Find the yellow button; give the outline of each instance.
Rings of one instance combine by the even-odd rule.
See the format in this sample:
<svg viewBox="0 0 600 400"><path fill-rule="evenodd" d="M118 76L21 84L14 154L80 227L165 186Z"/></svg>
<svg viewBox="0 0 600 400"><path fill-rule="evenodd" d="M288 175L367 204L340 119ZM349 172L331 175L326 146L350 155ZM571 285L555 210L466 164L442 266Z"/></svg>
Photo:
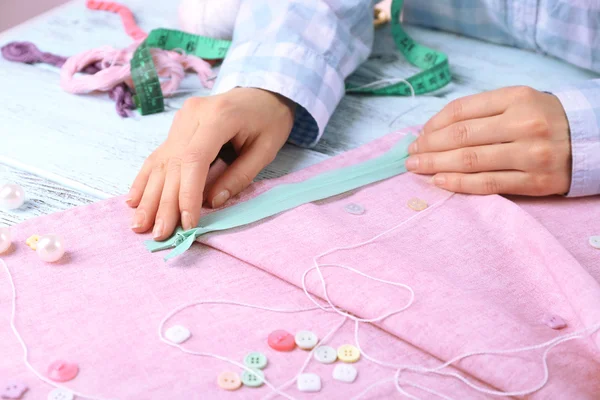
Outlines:
<svg viewBox="0 0 600 400"><path fill-rule="evenodd" d="M343 345L338 348L337 353L339 359L344 362L349 363L353 363L359 360L360 356L360 352L359 349L352 345Z"/></svg>
<svg viewBox="0 0 600 400"><path fill-rule="evenodd" d="M408 201L408 207L415 211L421 211L427 208L428 204L423 200L418 198L413 198Z"/></svg>
<svg viewBox="0 0 600 400"><path fill-rule="evenodd" d="M35 251L37 248L37 244L40 238L40 236L36 234L33 235L27 239L25 243L33 250Z"/></svg>

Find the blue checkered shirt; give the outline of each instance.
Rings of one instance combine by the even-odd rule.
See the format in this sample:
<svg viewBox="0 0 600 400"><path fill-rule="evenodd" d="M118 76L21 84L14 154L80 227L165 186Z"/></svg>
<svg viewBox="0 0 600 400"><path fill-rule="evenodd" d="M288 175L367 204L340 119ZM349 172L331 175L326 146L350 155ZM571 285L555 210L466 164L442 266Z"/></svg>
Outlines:
<svg viewBox="0 0 600 400"><path fill-rule="evenodd" d="M236 22L233 43L216 82L214 93L221 93L236 87L256 87L278 93L297 103L296 120L288 141L298 145L309 147L317 143L327 123L344 94L344 80L370 55L373 39L373 0L242 0ZM404 22L453 32L488 41L543 52L584 68L600 72L600 0L405 0ZM580 196L600 193L600 79L554 91L566 111L570 126L573 162L572 182L569 195Z"/></svg>

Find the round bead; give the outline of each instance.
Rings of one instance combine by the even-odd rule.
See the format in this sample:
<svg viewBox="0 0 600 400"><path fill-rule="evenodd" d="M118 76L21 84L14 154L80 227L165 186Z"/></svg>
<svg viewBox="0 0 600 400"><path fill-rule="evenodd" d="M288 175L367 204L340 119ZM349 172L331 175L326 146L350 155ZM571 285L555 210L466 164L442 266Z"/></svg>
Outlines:
<svg viewBox="0 0 600 400"><path fill-rule="evenodd" d="M64 256L65 250L63 242L61 238L55 235L45 235L40 237L37 244L37 248L36 252L43 261L51 263L59 260Z"/></svg>
<svg viewBox="0 0 600 400"><path fill-rule="evenodd" d="M1 227L0 230L0 254L4 253L5 252L11 247L12 241L10 230L10 229L5 227Z"/></svg>
<svg viewBox="0 0 600 400"><path fill-rule="evenodd" d="M6 184L0 187L0 208L7 210L11 210L16 209L20 207L24 204L25 200L25 193L22 187L16 184Z"/></svg>

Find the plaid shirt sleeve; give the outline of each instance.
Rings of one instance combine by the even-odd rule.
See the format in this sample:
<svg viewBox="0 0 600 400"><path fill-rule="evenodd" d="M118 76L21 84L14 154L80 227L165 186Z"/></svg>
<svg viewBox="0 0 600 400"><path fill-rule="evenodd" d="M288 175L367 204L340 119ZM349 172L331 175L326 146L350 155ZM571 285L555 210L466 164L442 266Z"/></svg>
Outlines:
<svg viewBox="0 0 600 400"><path fill-rule="evenodd" d="M404 14L406 22L449 31L497 43L524 48L548 54L589 70L600 72L600 1L532 0L437 0L434 7L432 1L406 0ZM572 154L572 181L569 196L579 196L600 194L600 80L593 80L555 91L566 112L570 127Z"/></svg>
<svg viewBox="0 0 600 400"><path fill-rule="evenodd" d="M600 78L560 90L553 93L561 102L565 110L570 126L572 160L572 178L569 196L582 196L600 194Z"/></svg>
<svg viewBox="0 0 600 400"><path fill-rule="evenodd" d="M213 93L222 93L236 87L253 87L268 90L282 95L297 104L295 122L288 141L297 145L309 147L317 143L327 123L344 94L344 79L368 58L373 40L373 0L242 0L236 21L233 42L220 71Z"/></svg>

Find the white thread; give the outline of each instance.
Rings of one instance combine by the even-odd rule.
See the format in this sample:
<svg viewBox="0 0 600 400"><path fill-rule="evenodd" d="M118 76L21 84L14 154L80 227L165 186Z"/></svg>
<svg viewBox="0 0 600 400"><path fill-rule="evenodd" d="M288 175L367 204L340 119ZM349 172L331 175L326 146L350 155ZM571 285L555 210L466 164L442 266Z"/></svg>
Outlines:
<svg viewBox="0 0 600 400"><path fill-rule="evenodd" d="M600 323L553 339L540 344L515 349L474 351L458 356L436 367L430 368L419 366L396 364L380 361L369 355L361 348L358 334L360 322L376 322L403 311L410 307L414 299L414 292L410 286L377 278L355 269L341 264L319 264L318 259L337 251L352 249L369 244L400 227L415 218L442 205L454 195L451 194L443 200L433 205L426 210L377 235L370 239L351 246L339 247L327 251L313 258L314 266L306 270L301 278L304 292L315 307L292 309L277 309L238 302L218 300L205 300L188 303L178 307L163 318L159 325L158 332L161 341L187 354L210 357L227 362L251 372L249 368L238 362L216 354L191 351L164 338L162 331L167 320L184 309L203 304L222 304L253 308L282 313L292 313L310 311L320 309L327 312L335 312L345 317L341 323L326 335L320 343L324 342L342 327L348 318L355 321L355 341L358 349L365 358L376 364L397 369L393 379L389 378L373 383L353 399L358 399L377 386L393 381L397 391L410 399L419 400L419 398L408 393L400 386L400 375L403 370L409 370L418 373L433 373L458 379L473 389L486 394L501 396L521 396L533 393L545 386L549 378L547 356L551 349L564 342L582 338L584 333L592 334L600 329ZM539 384L530 389L510 392L495 391L475 385L460 374L440 371L461 359L479 355L509 354L539 349L547 347L542 356L544 377ZM375 281L403 288L409 291L410 299L404 307L375 318L363 319L354 316L336 307L330 299L327 290L327 285L320 267L336 267L345 269ZM10 325L23 349L25 365L41 380L52 386L69 390L77 396L93 400L105 400L100 398L85 395L56 384L37 372L28 361L28 349L15 325L16 305L16 290L9 268L1 258L0 260L8 275L13 294ZM306 288L306 276L313 270L317 270L328 306L319 304ZM309 364L316 346L310 353L296 376L278 388L265 379L264 383L274 391L266 397L277 394L289 399L295 399L281 390L293 383ZM401 382L448 400L452 399L427 387L405 380Z"/></svg>
<svg viewBox="0 0 600 400"><path fill-rule="evenodd" d="M389 312L379 317L368 319L361 319L351 315L336 308L333 304L329 297L324 276L322 274L318 260L325 256L341 250L349 250L369 244L375 241L381 237L390 233L411 221L428 213L440 206L450 199L454 194L452 193L442 200L434 204L423 211L414 215L389 229L365 241L352 245L330 249L313 258L314 266L305 271L302 277L302 285L305 295L316 305L321 309L326 310L322 306L318 304L312 295L308 291L305 280L307 274L313 269L317 270L325 298L328 303L330 308L339 314L358 322L377 322L403 311L411 305L414 299L414 292L410 286L403 284L379 279L347 266L336 264L326 264L322 266L333 266L346 269L370 279L380 282L407 289L411 295L407 305L397 310Z"/></svg>
<svg viewBox="0 0 600 400"><path fill-rule="evenodd" d="M357 322L376 322L403 311L412 305L414 298L414 292L410 286L394 282L372 277L364 273L353 268L337 264L320 264L322 265L312 267L305 271L302 277L302 283L305 294L320 308L324 310L331 308L336 312ZM354 316L333 306L328 294L325 286L324 289L324 294L330 306L324 308L317 303L313 296L308 293L305 280L308 273L316 268L322 277L320 270L323 267L336 267L345 269L375 281L407 289L410 294L410 298L407 304L403 307L397 310L392 311L380 317L369 319L361 319Z"/></svg>
<svg viewBox="0 0 600 400"><path fill-rule="evenodd" d="M389 382L393 382L394 378L388 378L381 380L374 383L370 385L364 390L354 397L353 396L352 400L357 400L361 398L370 391L376 387L386 383Z"/></svg>
<svg viewBox="0 0 600 400"><path fill-rule="evenodd" d="M420 389L429 393L434 394L444 399L445 400L455 400L450 397L448 397L434 390L414 383L409 381L404 380L402 383Z"/></svg>
<svg viewBox="0 0 600 400"><path fill-rule="evenodd" d="M406 84L410 89L411 93L411 97L415 98L415 91L412 85L406 80L402 78L385 78L387 79L382 79L371 82L357 87L353 87L348 90L349 92L353 92L353 91L371 88L375 88L376 89L402 82Z"/></svg>
<svg viewBox="0 0 600 400"><path fill-rule="evenodd" d="M172 96L178 94L190 94L199 92L205 90L204 88L192 88L188 89L180 89L173 92L169 95Z"/></svg>
<svg viewBox="0 0 600 400"><path fill-rule="evenodd" d="M10 326L18 341L20 343L23 350L23 356L24 362L27 368L42 381L56 388L60 388L72 392L75 396L85 398L92 400L109 400L103 398L90 396L80 393L61 385L55 383L38 372L30 363L28 359L28 349L25 343L15 325L16 309L16 288L11 274L6 263L0 257L0 261L7 273L12 291L12 304L11 311Z"/></svg>

